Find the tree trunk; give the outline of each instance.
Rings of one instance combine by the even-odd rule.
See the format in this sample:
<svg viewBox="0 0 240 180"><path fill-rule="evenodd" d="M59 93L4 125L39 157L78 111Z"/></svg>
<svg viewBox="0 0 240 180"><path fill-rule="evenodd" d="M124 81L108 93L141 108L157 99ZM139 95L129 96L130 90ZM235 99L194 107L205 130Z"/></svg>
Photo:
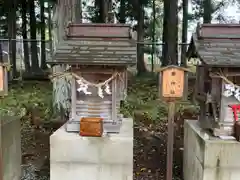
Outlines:
<svg viewBox="0 0 240 180"><path fill-rule="evenodd" d="M28 24L27 19L27 2L26 0L22 0L21 15L22 13L22 34L23 40L24 56L24 61L25 69L27 72L31 72L30 71L31 66L30 68L29 54L29 50L28 41L25 40L28 39L27 32L27 22Z"/></svg>
<svg viewBox="0 0 240 180"><path fill-rule="evenodd" d="M155 2L156 4L155 0L153 0L153 8L152 6L153 10L153 19L152 34L152 44L153 42L152 46L151 61L151 71L154 72L154 66L155 62L154 61L154 57L156 53L155 48L156 50L155 45L155 40L156 42L155 37L155 31L156 15L156 7Z"/></svg>
<svg viewBox="0 0 240 180"><path fill-rule="evenodd" d="M177 32L178 26L178 18L176 17L178 9L178 1L176 0L169 0L170 5L169 6L169 14L167 30L168 34L168 38L166 39L166 43L167 49L166 58L168 58L168 64L172 64L177 65L178 63L177 54L178 50L177 46L178 46L177 38L178 30Z"/></svg>
<svg viewBox="0 0 240 180"><path fill-rule="evenodd" d="M166 40L168 39L168 30L167 26L168 27L169 11L169 4L170 6L169 0L164 0L164 12L163 23L163 27L162 42L163 42L162 49L162 66L166 66L168 64L168 60L167 55L168 49Z"/></svg>
<svg viewBox="0 0 240 180"><path fill-rule="evenodd" d="M204 0L203 4L204 8L203 22L206 23L211 23L212 17L212 13L213 9L212 8L212 4L211 0Z"/></svg>
<svg viewBox="0 0 240 180"><path fill-rule="evenodd" d="M40 0L40 9L41 25L41 67L42 69L46 69L47 68L46 61L46 50L45 39L46 41L45 36L45 32L46 28L45 21L45 16L44 12L45 14L44 0Z"/></svg>
<svg viewBox="0 0 240 180"><path fill-rule="evenodd" d="M35 7L34 0L29 0L28 2L29 6L30 22L30 29L31 45L31 58L32 68L32 72L38 72L40 70L39 65L38 57L37 53L37 49L36 32L36 22Z"/></svg>
<svg viewBox="0 0 240 180"><path fill-rule="evenodd" d="M144 39L144 10L143 5L139 3L138 13L138 17L137 32L137 43L138 41L137 48L137 68L138 74L142 74L141 73L147 72L147 70L145 66L144 57L144 43L143 45ZM141 42L143 43L138 43Z"/></svg>
<svg viewBox="0 0 240 180"><path fill-rule="evenodd" d="M16 58L16 13L17 7L16 0L9 0L8 6L9 10L8 17L8 35L10 40L9 45L9 52L10 62L12 66L12 78L16 78L17 76Z"/></svg>
<svg viewBox="0 0 240 180"><path fill-rule="evenodd" d="M120 17L119 22L125 24L126 22L126 16L125 18L126 14L126 0L120 0Z"/></svg>
<svg viewBox="0 0 240 180"><path fill-rule="evenodd" d="M188 24L188 0L183 0L183 12L182 29L182 43L184 43L181 47L181 65L185 67L187 66L186 53L187 47L186 42L187 44L187 40Z"/></svg>
<svg viewBox="0 0 240 180"><path fill-rule="evenodd" d="M74 10L75 8L74 13L75 13L74 16L74 21L77 23L82 23L82 0L75 0L75 3Z"/></svg>
<svg viewBox="0 0 240 180"><path fill-rule="evenodd" d="M112 0L108 0L108 5L107 9L108 7L107 12L107 17L108 15L107 22L110 23L114 23L114 15L113 8L113 4Z"/></svg>
<svg viewBox="0 0 240 180"><path fill-rule="evenodd" d="M100 0L102 1L96 0L98 1L97 5L99 6L100 14L100 23L106 23L108 18L108 0Z"/></svg>
<svg viewBox="0 0 240 180"><path fill-rule="evenodd" d="M52 3L48 2L48 9L47 7L48 13L48 32L49 34L48 35L49 39L48 44L49 42L49 47L51 55L52 55L53 50L52 37L52 25L51 14L52 16L51 9L51 4Z"/></svg>

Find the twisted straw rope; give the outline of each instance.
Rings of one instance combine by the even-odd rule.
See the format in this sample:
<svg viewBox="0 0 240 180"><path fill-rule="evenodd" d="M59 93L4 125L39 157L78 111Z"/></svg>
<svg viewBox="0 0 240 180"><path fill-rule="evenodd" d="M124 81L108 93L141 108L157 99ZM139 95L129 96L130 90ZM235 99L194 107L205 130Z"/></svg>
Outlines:
<svg viewBox="0 0 240 180"><path fill-rule="evenodd" d="M103 82L97 83L93 83L88 81L82 77L76 74L77 73L69 72L62 72L58 73L55 73L49 77L53 80L52 81L56 78L63 78L69 76L73 77L79 80L81 80L85 83L91 86L98 87L99 87L103 86L107 84L111 81L118 76L119 76L120 79L123 83L123 79L121 78L121 74L117 72L116 72L108 79Z"/></svg>
<svg viewBox="0 0 240 180"><path fill-rule="evenodd" d="M235 87L240 89L240 86L239 86L235 84L230 80L226 77L222 71L221 71L218 73L215 74L217 75L227 83L233 85Z"/></svg>

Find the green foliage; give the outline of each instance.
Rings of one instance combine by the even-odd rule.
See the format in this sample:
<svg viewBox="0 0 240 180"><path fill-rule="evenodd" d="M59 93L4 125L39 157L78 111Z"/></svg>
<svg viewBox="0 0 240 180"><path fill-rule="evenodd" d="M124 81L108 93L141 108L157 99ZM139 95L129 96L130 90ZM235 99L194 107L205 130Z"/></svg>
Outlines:
<svg viewBox="0 0 240 180"><path fill-rule="evenodd" d="M135 112L136 113L139 113L145 116L149 119L153 120L157 120L158 118L166 115L166 106L161 103L157 100L157 82L151 78L147 77L149 78L139 77L141 78L137 78L133 85L129 88L128 95L126 102L125 102L121 111L126 116L133 116Z"/></svg>
<svg viewBox="0 0 240 180"><path fill-rule="evenodd" d="M21 116L25 115L27 110L30 108L37 108L42 119L46 119L50 117L52 114L52 87L51 83L41 83L33 82L35 83L31 83L17 84L10 87L8 96L4 97L0 102L0 115L16 115Z"/></svg>
<svg viewBox="0 0 240 180"><path fill-rule="evenodd" d="M158 100L158 86L157 79L154 77L149 76L147 77L143 77L137 78L133 84L129 89L128 94L128 96L121 110L121 114L122 112L125 116L129 116L132 117L136 115L134 114L140 114L145 120L147 119L153 122L156 121L160 120L167 117L168 110L168 106L167 103L162 100ZM195 114L199 111L198 106L189 101L179 101L176 105L176 112L180 113L180 115L184 113L183 112L187 111L192 113Z"/></svg>

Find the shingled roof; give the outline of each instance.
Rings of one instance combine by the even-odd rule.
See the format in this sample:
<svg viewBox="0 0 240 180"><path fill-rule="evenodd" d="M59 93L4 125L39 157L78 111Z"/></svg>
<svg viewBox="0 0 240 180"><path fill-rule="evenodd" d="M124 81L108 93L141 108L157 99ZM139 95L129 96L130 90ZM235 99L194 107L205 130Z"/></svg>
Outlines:
<svg viewBox="0 0 240 180"><path fill-rule="evenodd" d="M48 63L51 64L62 64L97 65L121 65L127 66L136 64L136 45L135 40L132 39L131 34L131 29L129 25L121 24L69 24L65 39L56 46L56 50L52 58Z"/></svg>
<svg viewBox="0 0 240 180"><path fill-rule="evenodd" d="M204 24L197 28L197 32L193 34L190 45L188 49L187 56L189 58L194 57L198 57L205 64L209 66L220 67L227 67L225 66L232 67L240 67L240 24Z"/></svg>

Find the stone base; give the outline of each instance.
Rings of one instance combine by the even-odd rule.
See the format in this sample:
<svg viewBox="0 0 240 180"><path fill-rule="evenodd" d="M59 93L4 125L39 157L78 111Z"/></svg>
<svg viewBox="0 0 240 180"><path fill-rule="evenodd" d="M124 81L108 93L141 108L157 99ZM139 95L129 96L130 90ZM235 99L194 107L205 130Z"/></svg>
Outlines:
<svg viewBox="0 0 240 180"><path fill-rule="evenodd" d="M240 165L238 156L240 151L240 143L235 140L223 140L213 136L209 133L200 128L198 122L193 120L186 120L184 127L184 164L183 168L184 174L184 180L239 180L240 174Z"/></svg>
<svg viewBox="0 0 240 180"><path fill-rule="evenodd" d="M67 180L65 179L77 180L81 179L86 180L133 180L133 120L129 118L124 118L122 124L121 129L119 134L108 134L104 137L82 137L77 134L79 133L70 133L66 132L65 127L63 126L51 135L50 140L50 180Z"/></svg>
<svg viewBox="0 0 240 180"><path fill-rule="evenodd" d="M0 175L0 179L3 180L19 180L21 177L21 157L22 159L21 150L21 137L20 128L21 130L20 118L18 117L0 117L0 134L1 132L0 139L0 160L1 158L0 165L0 171L1 171Z"/></svg>

